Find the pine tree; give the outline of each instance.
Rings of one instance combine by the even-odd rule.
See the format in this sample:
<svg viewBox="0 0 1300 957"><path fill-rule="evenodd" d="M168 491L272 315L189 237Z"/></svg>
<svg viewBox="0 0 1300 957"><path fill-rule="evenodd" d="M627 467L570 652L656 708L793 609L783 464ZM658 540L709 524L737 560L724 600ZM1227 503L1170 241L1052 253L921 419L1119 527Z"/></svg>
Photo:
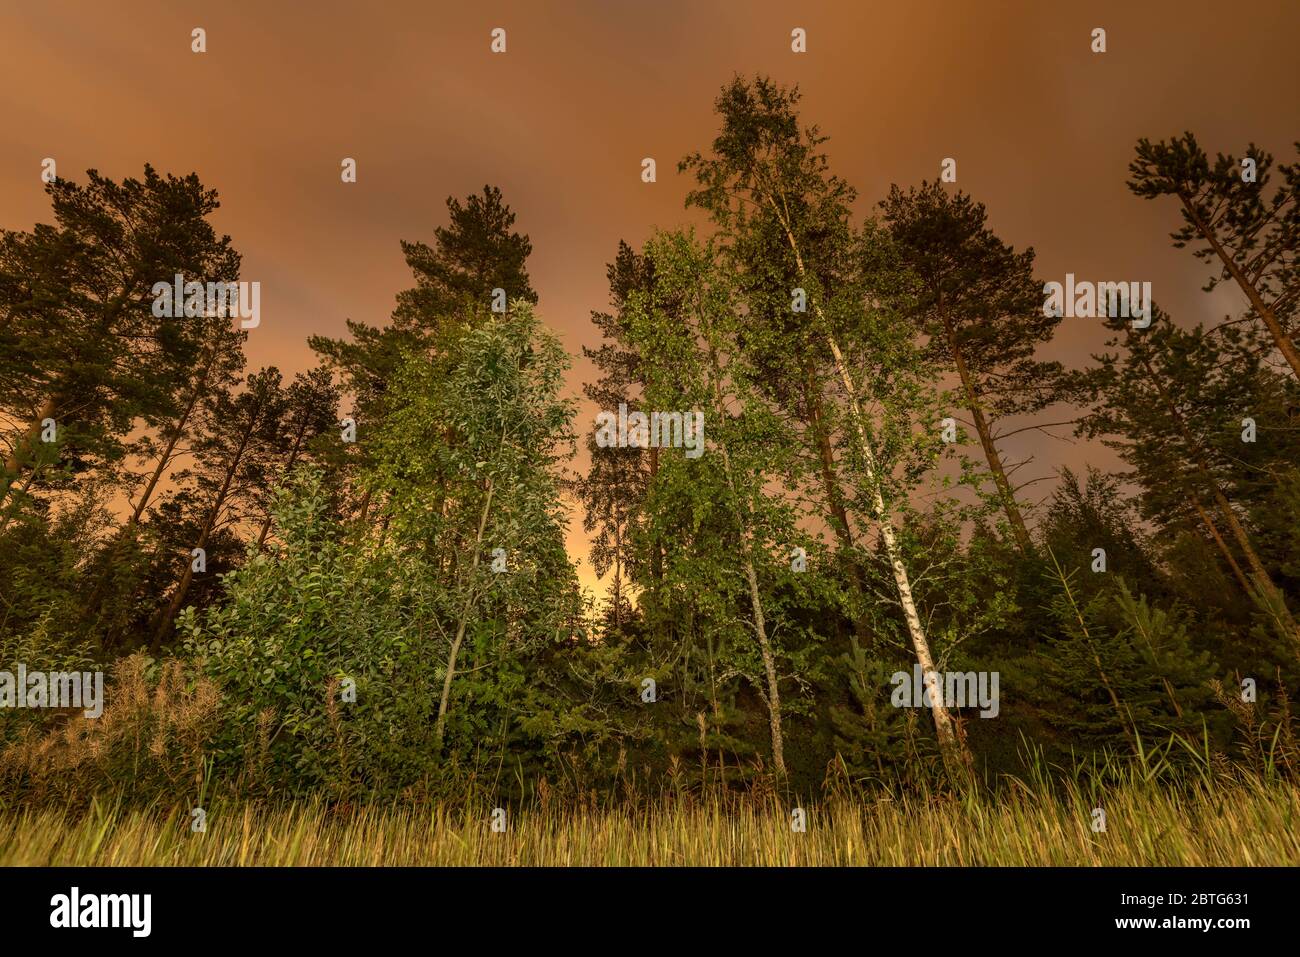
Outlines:
<svg viewBox="0 0 1300 957"><path fill-rule="evenodd" d="M591 560L598 577L613 571L610 592L611 625L617 633L631 609L626 587L634 573L634 539L641 533L643 504L647 485L657 470L659 449L625 449L600 446L594 426L585 439L591 463L587 474L578 480L575 488L584 508L583 528L592 536ZM649 293L653 285L653 263L620 240L615 260L606 267L613 313L592 312L592 322L601 332L604 340L598 348L582 347L585 355L601 373L596 382L583 385L583 392L601 411L612 412L625 405L629 413L640 410L639 395L643 385L638 354L629 342L627 309L629 297L635 292ZM656 544L651 560L653 580L658 578L661 561Z"/></svg>
<svg viewBox="0 0 1300 957"><path fill-rule="evenodd" d="M1178 249L1191 245L1195 256L1217 267L1205 288L1209 291L1230 278L1248 298L1251 317L1262 322L1274 345L1296 378L1300 378L1300 352L1290 325L1300 301L1300 267L1296 259L1300 241L1300 163L1279 166L1284 181L1270 199L1263 196L1274 158L1251 143L1240 160L1219 153L1213 166L1192 133L1154 144L1144 138L1138 141L1135 160L1130 164L1129 188L1137 195L1149 199L1170 195L1178 199L1184 225L1170 235Z"/></svg>
<svg viewBox="0 0 1300 957"><path fill-rule="evenodd" d="M527 274L526 260L532 249L528 236L511 230L516 218L496 187L485 186L483 196L470 196L465 203L448 197L449 225L435 228L435 246L417 242L402 242L403 253L415 279L415 286L400 293L390 324L380 327L348 319L349 339L334 339L313 334L308 341L327 368L341 377L344 389L352 396L358 439L351 446L353 472L367 465L369 446L367 437L388 412L387 393L392 378L412 350L434 353L452 348L466 324L479 323L490 315L494 288L505 290L507 311L517 304L534 304L538 301ZM371 491L362 489L358 510L363 526L369 512Z"/></svg>
<svg viewBox="0 0 1300 957"><path fill-rule="evenodd" d="M904 192L894 185L882 206L900 261L916 278L918 284L908 310L927 341L927 358L945 371L955 371L1012 536L1023 553L1031 552L1031 540L998 443L997 419L1037 412L1059 398L1060 364L1036 361L1034 348L1051 338L1060 319L1043 314L1041 286L1033 277L1033 249L1017 253L987 228L985 207L960 192L950 196L938 181Z"/></svg>
<svg viewBox="0 0 1300 957"><path fill-rule="evenodd" d="M1294 622L1246 523L1238 496L1247 444L1241 442L1241 417L1227 413L1252 396L1272 414L1260 413L1261 421L1278 420L1285 393L1264 366L1262 353L1249 330L1227 325L1211 333L1200 327L1183 331L1154 305L1149 329L1135 330L1125 320L1111 319L1107 324L1118 333L1107 346L1123 345L1123 351L1094 356L1099 365L1087 371L1082 378L1095 403L1080 427L1083 434L1101 438L1133 466L1132 476L1142 485L1142 514L1168 528L1192 521L1201 523L1248 595L1260 591L1284 616L1285 627L1295 633Z"/></svg>
<svg viewBox="0 0 1300 957"><path fill-rule="evenodd" d="M419 242L402 242L402 249L417 285L399 294L393 322L397 328L427 331L448 317L460 314L467 305L474 310L487 311L494 288L506 291L508 309L511 304L537 305L538 298L531 285L525 263L533 250L528 236L514 231L515 213L504 203L500 189L487 184L480 195L470 195L464 204L451 196L446 199L450 225L434 228L435 246Z"/></svg>
<svg viewBox="0 0 1300 957"><path fill-rule="evenodd" d="M5 232L0 240L0 314L0 354L6 363L0 375L0 412L22 425L10 439L0 491L0 506L6 506L16 484L30 488L38 470L52 466L65 446L81 463L77 469L113 467L128 453L127 435L138 426L161 428L174 420L187 399L187 383L208 336L205 322L155 315L153 285L183 275L186 281L236 281L240 262L227 237L218 238L207 218L219 207L215 192L203 188L196 175L162 177L146 164L143 179L114 182L91 170L83 187L62 178L48 184L56 226L40 225L30 234ZM51 421L55 424L55 442L42 442Z"/></svg>

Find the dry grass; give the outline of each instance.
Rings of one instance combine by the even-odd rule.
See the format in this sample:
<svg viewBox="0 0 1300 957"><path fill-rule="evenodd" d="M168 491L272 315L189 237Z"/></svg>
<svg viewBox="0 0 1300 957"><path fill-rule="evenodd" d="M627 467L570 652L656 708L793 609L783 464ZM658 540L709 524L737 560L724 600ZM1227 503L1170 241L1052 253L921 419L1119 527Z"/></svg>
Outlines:
<svg viewBox="0 0 1300 957"><path fill-rule="evenodd" d="M153 786L156 792L180 792L203 787L205 764L204 742L218 718L219 693L212 682L187 675L181 662L172 658L157 666L151 678L147 660L141 653L119 660L113 668L112 699L100 718L92 721L80 720L73 710L69 720L28 725L0 748L0 793L23 793L26 799L41 804L63 804L79 795L90 793L103 781L122 775Z"/></svg>
<svg viewBox="0 0 1300 957"><path fill-rule="evenodd" d="M1105 834L1091 831L1093 802L1071 788L1052 798L1019 787L997 801L901 798L864 803L837 800L809 808L806 833L792 831L789 807L756 800L725 810L713 804L635 811L523 811L513 816L505 833L492 833L487 816L439 807L425 810L396 806L369 806L344 814L311 803L263 810L250 805L209 807L206 833L190 833L187 814L99 808L77 817L46 811L0 811L0 865L502 865L511 866L626 865L1300 865L1300 790L1289 784L1199 782L1177 793L1138 783L1108 792L1102 803L1108 817Z"/></svg>

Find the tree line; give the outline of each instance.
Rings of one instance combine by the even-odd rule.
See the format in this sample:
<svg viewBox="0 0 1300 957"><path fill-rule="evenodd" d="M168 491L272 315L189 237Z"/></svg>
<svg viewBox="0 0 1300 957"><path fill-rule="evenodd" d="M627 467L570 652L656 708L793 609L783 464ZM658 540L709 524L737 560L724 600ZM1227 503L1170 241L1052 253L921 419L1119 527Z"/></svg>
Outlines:
<svg viewBox="0 0 1300 957"><path fill-rule="evenodd" d="M658 230L638 248L621 242L607 268L611 305L591 316L600 344L583 349L599 373L582 391L601 411L702 412L706 452L601 443L564 392L569 357L539 318L527 266L532 247L498 188L453 200L431 243L401 243L413 280L385 325L349 320L346 337L311 336L317 367L286 382L277 368L248 369L242 331L226 315L156 316L150 291L156 280L237 281L240 255L208 222L218 198L193 175L50 182L53 223L0 236L0 404L7 440L0 504L0 651L8 664L111 668L133 716L79 732L99 743L62 759L93 784L129 775L144 792L215 775L256 793L388 794L476 782L521 797L546 780L577 794L791 782L802 788L960 782L1020 771L1032 757L1139 756L1164 743L1170 761L1215 757L1272 771L1296 761L1289 705L1300 647L1300 395L1295 337L1300 171L1256 147L1210 159L1192 134L1136 145L1128 187L1170 210L1173 242L1205 263L1207 289L1229 282L1246 306L1214 326L1179 322L1156 304L1142 323L1109 313L1103 351L1070 365L1040 358L1064 319L1047 308L1032 249L1017 250L991 231L983 204L943 181L893 188L870 209L832 168L822 133L801 119L799 90L737 76L716 99L717 137L678 165L710 227ZM1114 449L1124 470L1063 470L1050 497L1035 504L1007 439L1055 428ZM33 786L63 715L6 719L4 773ZM576 500L606 594L585 597L564 546L567 496ZM944 673L998 673L1002 698L994 719L944 697ZM908 708L892 700L896 676L917 667L928 692ZM590 464L582 475L567 468L581 440Z"/></svg>

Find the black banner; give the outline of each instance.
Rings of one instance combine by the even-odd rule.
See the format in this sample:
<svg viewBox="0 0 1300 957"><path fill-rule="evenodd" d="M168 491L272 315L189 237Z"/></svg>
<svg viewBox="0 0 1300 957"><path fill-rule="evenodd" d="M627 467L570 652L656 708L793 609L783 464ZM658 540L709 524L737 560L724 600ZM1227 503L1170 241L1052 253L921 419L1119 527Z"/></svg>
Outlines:
<svg viewBox="0 0 1300 957"><path fill-rule="evenodd" d="M955 936L967 945L1063 938L1071 941L1116 940L1181 946L1194 937L1225 947L1293 931L1294 873L1283 869L469 869L251 868L245 869L32 868L0 870L6 940L92 938L132 945L265 942L347 944L436 931L430 942L475 939L494 949L509 937L549 947L566 938L577 948L587 941L609 947L737 942L755 934L795 942L891 939L891 934Z"/></svg>

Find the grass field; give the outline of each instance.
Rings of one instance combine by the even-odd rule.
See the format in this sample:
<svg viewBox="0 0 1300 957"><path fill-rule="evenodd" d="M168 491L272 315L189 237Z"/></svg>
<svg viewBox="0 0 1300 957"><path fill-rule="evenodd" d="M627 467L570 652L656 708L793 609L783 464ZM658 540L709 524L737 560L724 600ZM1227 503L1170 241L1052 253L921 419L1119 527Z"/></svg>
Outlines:
<svg viewBox="0 0 1300 957"><path fill-rule="evenodd" d="M12 809L0 812L0 865L452 865L535 866L750 865L1300 865L1300 789L1284 783L1197 784L1175 791L1135 783L1106 793L1100 803L1106 813L1106 831L1092 830L1094 802L1072 787L1052 796L1016 788L999 799L886 798L867 803L836 800L806 807L806 832L792 829L790 808L773 802L747 802L725 808L710 801L648 810L525 810L512 814L503 833L490 830L488 808L481 815L440 807L369 806L342 812L311 803L270 808L215 804L207 810L205 833L191 833L188 813L118 809L97 804L80 814Z"/></svg>

